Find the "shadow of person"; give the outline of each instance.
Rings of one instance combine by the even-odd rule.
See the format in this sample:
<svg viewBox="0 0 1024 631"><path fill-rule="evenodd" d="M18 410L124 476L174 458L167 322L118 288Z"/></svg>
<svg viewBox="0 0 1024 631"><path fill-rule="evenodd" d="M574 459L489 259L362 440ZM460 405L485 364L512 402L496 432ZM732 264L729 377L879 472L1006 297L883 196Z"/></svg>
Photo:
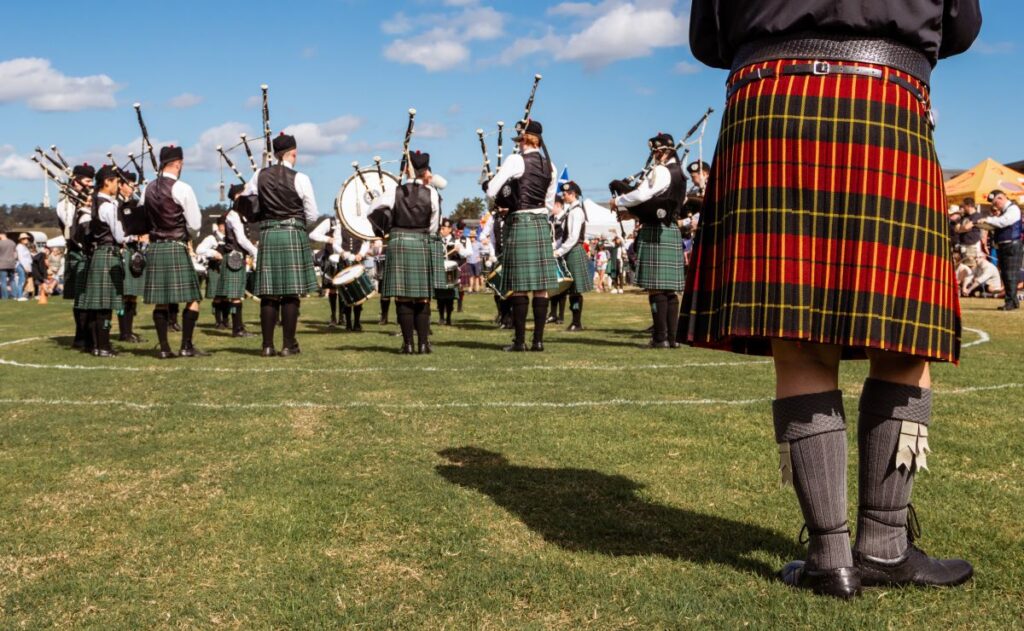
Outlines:
<svg viewBox="0 0 1024 631"><path fill-rule="evenodd" d="M763 527L690 510L658 504L636 496L642 485L624 476L604 474L596 470L568 468L540 468L512 465L502 454L468 446L443 450L437 453L450 463L436 466L437 473L451 483L486 494L498 505L517 516L525 525L551 543L568 550L600 553L612 556L657 555L700 563L717 563L772 578L777 569L751 556L756 552L765 552L785 558L801 558L801 552L793 540Z"/></svg>

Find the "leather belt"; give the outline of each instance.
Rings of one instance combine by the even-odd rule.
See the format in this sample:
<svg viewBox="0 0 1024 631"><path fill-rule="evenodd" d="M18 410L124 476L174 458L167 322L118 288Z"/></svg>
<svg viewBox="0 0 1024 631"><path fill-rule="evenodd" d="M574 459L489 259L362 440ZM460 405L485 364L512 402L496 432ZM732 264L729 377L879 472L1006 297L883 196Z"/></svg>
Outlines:
<svg viewBox="0 0 1024 631"><path fill-rule="evenodd" d="M814 61L809 63L788 65L784 67L777 73L774 68L761 68L739 79L730 85L727 91L727 100L744 87L754 82L778 76L816 76L847 75L867 77L879 79L883 78L883 71L877 68L847 65L839 65L825 61ZM907 90L919 101L927 106L927 99L924 93L912 83L897 75L889 74L888 81Z"/></svg>
<svg viewBox="0 0 1024 631"><path fill-rule="evenodd" d="M884 66L904 72L916 78L926 85L930 83L932 64L924 54L917 50L891 40L835 36L829 37L807 34L765 39L741 45L733 59L732 73L750 64L783 59L800 59L857 62Z"/></svg>

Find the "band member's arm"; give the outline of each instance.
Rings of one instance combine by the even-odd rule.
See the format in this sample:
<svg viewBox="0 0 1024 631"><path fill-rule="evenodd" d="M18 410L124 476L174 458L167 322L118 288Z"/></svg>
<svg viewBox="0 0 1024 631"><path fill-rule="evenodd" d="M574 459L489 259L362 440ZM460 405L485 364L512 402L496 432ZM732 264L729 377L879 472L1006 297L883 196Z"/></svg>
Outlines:
<svg viewBox="0 0 1024 631"><path fill-rule="evenodd" d="M363 241L361 246L356 254L360 260L365 259L368 255L370 250L370 246L368 241Z"/></svg>
<svg viewBox="0 0 1024 631"><path fill-rule="evenodd" d="M113 238L117 244L123 244L125 240L124 228L118 218L116 203L105 200L100 207L98 214L99 219L107 224L110 228Z"/></svg>
<svg viewBox="0 0 1024 631"><path fill-rule="evenodd" d="M569 212L566 233L563 237L562 243L555 251L555 256L565 256L578 243L580 230L582 223L581 218L582 212L575 208Z"/></svg>
<svg viewBox="0 0 1024 631"><path fill-rule="evenodd" d="M217 239L212 233L200 241L195 251L196 255L209 259L219 259L223 257L217 250Z"/></svg>
<svg viewBox="0 0 1024 631"><path fill-rule="evenodd" d="M630 208L646 202L667 190L671 183L671 174L665 166L659 164L644 181L634 190L624 195L619 196L613 200L616 207Z"/></svg>
<svg viewBox="0 0 1024 631"><path fill-rule="evenodd" d="M545 197L545 207L550 215L553 208L558 189L558 174L557 169L552 163L551 167L552 175Z"/></svg>
<svg viewBox="0 0 1024 631"><path fill-rule="evenodd" d="M70 234L70 228L74 219L75 205L69 200L65 198L60 200L56 207L56 212L59 220L63 228L65 238L68 238Z"/></svg>
<svg viewBox="0 0 1024 631"><path fill-rule="evenodd" d="M202 218L200 210L196 196L191 186L179 180L174 183L171 190L172 198L184 209L184 215L188 229L195 233L200 230Z"/></svg>
<svg viewBox="0 0 1024 631"><path fill-rule="evenodd" d="M951 56L967 51L975 40L980 30L982 19L979 0L960 0L954 3L946 3L945 15L943 17L941 31L942 37L939 54L940 59Z"/></svg>
<svg viewBox="0 0 1024 631"><path fill-rule="evenodd" d="M498 171L493 177L488 184L486 193L489 198L495 198L501 190L504 185L510 180L521 177L525 172L525 163L523 157L517 153L507 158ZM557 174L555 180L555 185L557 188Z"/></svg>
<svg viewBox="0 0 1024 631"><path fill-rule="evenodd" d="M226 220L226 229L232 231L235 237L235 241L251 256L256 256L257 249L248 238L246 234L241 220L237 213L228 213Z"/></svg>
<svg viewBox="0 0 1024 631"><path fill-rule="evenodd" d="M333 235L328 234L331 230L331 219L327 218L322 221L313 231L309 233L309 239L314 242L321 243L326 243L332 240Z"/></svg>
<svg viewBox="0 0 1024 631"><path fill-rule="evenodd" d="M439 194L436 189L430 186L431 210L431 216L429 228L430 234L436 234L439 232L441 215L440 198Z"/></svg>
<svg viewBox="0 0 1024 631"><path fill-rule="evenodd" d="M308 176L303 173L296 173L294 182L296 191L303 203L306 224L311 225L315 222L319 215L312 184Z"/></svg>

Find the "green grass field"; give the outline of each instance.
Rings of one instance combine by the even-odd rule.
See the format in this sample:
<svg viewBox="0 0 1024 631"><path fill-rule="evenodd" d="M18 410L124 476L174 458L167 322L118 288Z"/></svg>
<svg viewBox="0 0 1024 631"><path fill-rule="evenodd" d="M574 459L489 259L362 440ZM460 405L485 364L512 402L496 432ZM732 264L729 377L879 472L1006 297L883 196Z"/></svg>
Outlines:
<svg viewBox="0 0 1024 631"><path fill-rule="evenodd" d="M115 360L100 360L67 349L71 309L63 301L0 305L0 628L466 628L475 629L828 628L1003 629L1024 627L1024 422L1024 315L996 313L994 301L965 302L965 344L962 367L937 366L930 472L919 475L914 498L923 526L922 548L935 555L962 555L977 565L974 582L953 590L870 590L858 601L843 604L788 589L772 577L784 562L803 555L795 539L802 524L792 489L779 489L769 407L774 373L765 359L694 350L640 350L648 317L645 297L590 294L583 334L550 331L545 354L498 353L509 335L492 327L490 296L470 296L455 328L435 328L435 355L401 357L392 327L368 326L362 335L328 331L326 300L304 301L300 357L260 359L258 338L238 341L212 329L212 317L205 305L195 343L212 357L159 363L150 344L125 348ZM851 420L866 366L849 363L841 376ZM140 318L142 336L154 339L147 314ZM256 331L254 303L248 302L247 320ZM855 482L856 453L851 454L850 481ZM364 319L376 322L376 302Z"/></svg>

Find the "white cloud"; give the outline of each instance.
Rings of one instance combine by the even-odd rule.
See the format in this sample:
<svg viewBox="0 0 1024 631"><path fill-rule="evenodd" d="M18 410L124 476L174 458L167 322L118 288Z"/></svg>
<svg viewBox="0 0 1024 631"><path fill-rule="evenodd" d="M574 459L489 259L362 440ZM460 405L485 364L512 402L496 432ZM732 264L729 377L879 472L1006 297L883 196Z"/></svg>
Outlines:
<svg viewBox="0 0 1024 631"><path fill-rule="evenodd" d="M350 115L345 115L323 123L301 123L285 127L283 132L295 136L300 154L317 155L329 154L344 148L348 142L351 134L361 128L364 122L361 118Z"/></svg>
<svg viewBox="0 0 1024 631"><path fill-rule="evenodd" d="M18 58L0 62L0 103L24 101L31 109L43 111L75 111L93 108L112 108L116 106L115 93L122 88L106 75L94 75L82 77L68 76L53 68L49 60L40 58Z"/></svg>
<svg viewBox="0 0 1024 631"><path fill-rule="evenodd" d="M262 103L262 97L259 95L254 95L247 98L244 103L244 109L253 109L261 107Z"/></svg>
<svg viewBox="0 0 1024 631"><path fill-rule="evenodd" d="M301 57L304 59L314 59L317 55L317 48L308 46L303 48L301 52Z"/></svg>
<svg viewBox="0 0 1024 631"><path fill-rule="evenodd" d="M203 97L187 92L174 97L168 101L168 106L177 109L184 109L193 107L203 102Z"/></svg>
<svg viewBox="0 0 1024 631"><path fill-rule="evenodd" d="M985 40L976 40L971 49L974 52L986 55L1006 55L1015 52L1017 47L1015 42L1009 41L990 42Z"/></svg>
<svg viewBox="0 0 1024 631"><path fill-rule="evenodd" d="M470 42L491 40L501 37L504 32L505 15L490 7L479 6L475 1L449 0L444 5L454 7L459 11L440 14L424 14L412 19L401 13L396 14L390 21L382 24L380 29L388 34L409 35L394 40L384 48L384 54L387 59L399 63L419 65L430 72L442 71L465 65L471 58ZM416 26L427 27L415 35Z"/></svg>
<svg viewBox="0 0 1024 631"><path fill-rule="evenodd" d="M216 150L216 146L223 146L226 150L239 142L241 133L251 134L251 128L244 123L232 121L207 129L200 134L198 142L185 150L185 170L212 171L219 169L220 157ZM231 158L238 168L244 172L243 166L248 162L243 153L240 151ZM252 146L258 161L260 154L258 143Z"/></svg>
<svg viewBox="0 0 1024 631"><path fill-rule="evenodd" d="M691 62L683 61L679 61L673 68L673 73L681 75L689 75L699 73L703 68L699 65Z"/></svg>
<svg viewBox="0 0 1024 631"><path fill-rule="evenodd" d="M566 2L549 9L548 14L569 17L575 26L563 34L550 27L545 35L520 38L498 56L498 62L506 64L536 54L547 54L559 61L575 61L592 70L620 60L648 57L658 48L678 47L685 44L687 35L687 18L683 12L676 13L674 0L606 0L600 3Z"/></svg>
<svg viewBox="0 0 1024 631"><path fill-rule="evenodd" d="M18 154L12 145L0 145L0 178L19 180L31 180L40 179L43 175L41 170L38 165L26 157Z"/></svg>
<svg viewBox="0 0 1024 631"><path fill-rule="evenodd" d="M448 134L448 130L445 124L428 122L416 123L415 130L415 138L426 139L440 139L447 138Z"/></svg>

